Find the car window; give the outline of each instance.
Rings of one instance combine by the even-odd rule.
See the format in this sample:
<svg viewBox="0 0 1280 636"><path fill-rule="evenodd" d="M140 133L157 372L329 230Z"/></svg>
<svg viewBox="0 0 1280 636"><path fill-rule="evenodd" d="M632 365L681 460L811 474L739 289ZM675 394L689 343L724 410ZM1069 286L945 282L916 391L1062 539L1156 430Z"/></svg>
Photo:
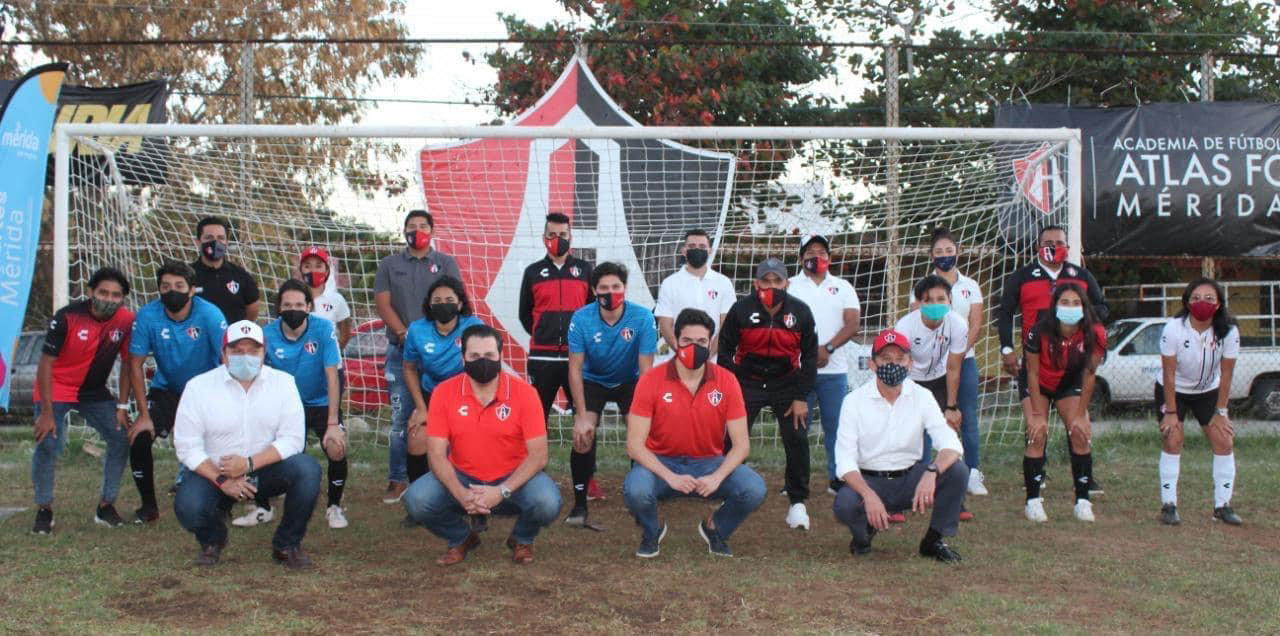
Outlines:
<svg viewBox="0 0 1280 636"><path fill-rule="evenodd" d="M1159 355L1160 351L1160 340L1164 325L1156 323L1150 324L1143 328L1132 341L1132 353L1135 355Z"/></svg>
<svg viewBox="0 0 1280 636"><path fill-rule="evenodd" d="M21 337L21 341L20 348L16 357L18 364L25 365L34 365L38 364L44 341L45 336L42 332L37 334L26 334Z"/></svg>
<svg viewBox="0 0 1280 636"><path fill-rule="evenodd" d="M388 342L384 331L379 330L370 332L360 332L353 334L344 351L344 357L350 359L372 357L385 355Z"/></svg>
<svg viewBox="0 0 1280 636"><path fill-rule="evenodd" d="M1128 321L1118 321L1107 327L1107 336L1108 348L1113 350L1135 329L1142 324L1138 322Z"/></svg>

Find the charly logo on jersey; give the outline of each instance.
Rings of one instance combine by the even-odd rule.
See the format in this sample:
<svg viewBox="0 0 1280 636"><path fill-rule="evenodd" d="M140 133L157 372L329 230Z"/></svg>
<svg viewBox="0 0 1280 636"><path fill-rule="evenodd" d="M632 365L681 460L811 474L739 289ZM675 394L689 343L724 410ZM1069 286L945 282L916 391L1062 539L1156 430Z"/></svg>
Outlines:
<svg viewBox="0 0 1280 636"><path fill-rule="evenodd" d="M314 341L309 341L303 345L303 349L306 353L314 355L318 351L319 347L318 342Z"/></svg>
<svg viewBox="0 0 1280 636"><path fill-rule="evenodd" d="M435 353L435 342L428 342L423 345L423 349L425 353L431 354Z"/></svg>
<svg viewBox="0 0 1280 636"><path fill-rule="evenodd" d="M110 342L117 343L121 341L123 337L123 331L120 329L114 329L110 331L109 336Z"/></svg>
<svg viewBox="0 0 1280 636"><path fill-rule="evenodd" d="M673 402L673 395L671 392L667 392L662 395L661 399L665 402L669 404Z"/></svg>
<svg viewBox="0 0 1280 636"><path fill-rule="evenodd" d="M230 293L235 294L240 290L240 284L236 281L233 280L226 283L226 287Z"/></svg>
<svg viewBox="0 0 1280 636"><path fill-rule="evenodd" d="M195 326L191 326L186 329L186 335L193 340L197 340L200 336L201 332L200 328ZM242 332L247 335L249 331L248 326L241 328Z"/></svg>
<svg viewBox="0 0 1280 636"><path fill-rule="evenodd" d="M49 329L52 330L56 329L58 324L58 320L55 318L50 321L49 325Z"/></svg>
<svg viewBox="0 0 1280 636"><path fill-rule="evenodd" d="M507 404L502 404L497 408L496 413L497 417L500 421L504 421L508 419L511 414L512 410Z"/></svg>
<svg viewBox="0 0 1280 636"><path fill-rule="evenodd" d="M596 332L593 337L593 342L597 343L601 343L602 341L602 333L600 332Z"/></svg>
<svg viewBox="0 0 1280 636"><path fill-rule="evenodd" d="M464 404L459 406L458 411L457 411L459 415L464 417L468 416L469 411L468 406Z"/></svg>
<svg viewBox="0 0 1280 636"><path fill-rule="evenodd" d="M633 339L634 335L634 331L630 328L625 328L621 330L620 335L623 340L629 342Z"/></svg>
<svg viewBox="0 0 1280 636"><path fill-rule="evenodd" d="M171 338L170 328L166 327L161 329L160 334L161 338L166 340Z"/></svg>
<svg viewBox="0 0 1280 636"><path fill-rule="evenodd" d="M791 313L786 313L783 318L783 323L787 328L791 328L795 326L797 320L795 315Z"/></svg>
<svg viewBox="0 0 1280 636"><path fill-rule="evenodd" d="M77 338L83 341L87 341L89 337L89 329L80 329L77 333Z"/></svg>
<svg viewBox="0 0 1280 636"><path fill-rule="evenodd" d="M912 342L916 345L921 345L923 341L921 337L915 337ZM889 337L886 337L886 342L893 342L887 338Z"/></svg>
<svg viewBox="0 0 1280 636"><path fill-rule="evenodd" d="M718 406L724 398L723 394L718 390L713 390L708 393L708 400L712 406Z"/></svg>
<svg viewBox="0 0 1280 636"><path fill-rule="evenodd" d="M759 312L754 312L749 315L749 320L754 324L758 324L761 322Z"/></svg>
<svg viewBox="0 0 1280 636"><path fill-rule="evenodd" d="M539 273L541 277L545 278L549 277L550 271L549 273L549 269L545 267L541 269Z"/></svg>
<svg viewBox="0 0 1280 636"><path fill-rule="evenodd" d="M281 360L285 359L286 355L285 348L279 347L273 351L274 356Z"/></svg>
<svg viewBox="0 0 1280 636"><path fill-rule="evenodd" d="M574 218L573 248L599 262L620 262L638 282L667 269L670 263L652 248L682 244L685 227L704 227L714 231L730 201L736 156L658 139L511 139L485 138L456 143L434 143L423 148L417 156L422 195L428 210L453 220L442 226L436 239L439 251L456 255L462 278L476 314L489 316L512 337L508 345L527 345L520 319L518 290L528 265L544 257L543 233L546 214L557 210ZM572 57L545 96L507 123L509 128L537 126L637 127L641 124L616 105L587 66L585 58ZM631 301L652 307L656 289L637 284L629 294ZM519 369L523 356L520 351L510 362ZM589 275L589 268L583 267L574 278ZM671 208L673 201L680 201L678 215ZM485 179L482 175L504 175L502 179Z"/></svg>

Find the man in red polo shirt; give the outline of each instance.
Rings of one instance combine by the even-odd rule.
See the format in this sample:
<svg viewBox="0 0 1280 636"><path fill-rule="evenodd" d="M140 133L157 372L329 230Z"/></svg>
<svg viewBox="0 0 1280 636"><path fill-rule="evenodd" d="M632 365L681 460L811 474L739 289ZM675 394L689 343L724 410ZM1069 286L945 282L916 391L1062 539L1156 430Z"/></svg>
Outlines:
<svg viewBox="0 0 1280 636"><path fill-rule="evenodd" d="M416 480L402 496L407 512L417 523L448 542L448 549L436 562L441 565L459 564L481 541L468 520L468 515L519 515L505 544L512 550L515 563L526 564L533 560L531 545L539 531L555 520L563 502L555 482L543 472L548 456L545 420L536 389L518 378L501 370L501 334L488 325L473 325L462 333L462 354L465 372L436 385L428 411L426 432L431 473Z"/></svg>
<svg viewBox="0 0 1280 636"><path fill-rule="evenodd" d="M708 520L699 522L699 532L712 555L732 557L727 541L737 527L762 504L766 490L763 478L742 463L750 453L746 409L739 383L732 373L707 361L715 321L702 310L687 308L677 316L674 329L677 345L676 358L645 373L637 382L627 426L627 451L635 464L624 481L623 494L626 505L642 529L642 542L635 555L642 558L656 557L668 527L658 519L658 501L683 495L725 501ZM726 430L732 447L728 454L723 453Z"/></svg>

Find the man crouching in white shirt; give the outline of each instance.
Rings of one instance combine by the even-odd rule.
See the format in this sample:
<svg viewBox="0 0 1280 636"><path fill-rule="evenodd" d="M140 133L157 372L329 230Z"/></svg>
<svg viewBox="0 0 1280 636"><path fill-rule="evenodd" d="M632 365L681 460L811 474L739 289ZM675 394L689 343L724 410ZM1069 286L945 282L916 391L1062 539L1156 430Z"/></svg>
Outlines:
<svg viewBox="0 0 1280 636"><path fill-rule="evenodd" d="M321 480L320 464L303 452L305 437L303 406L292 375L263 366L264 342L262 329L251 321L241 321L228 326L223 341L223 365L193 378L179 403L175 419L174 446L185 473L175 499L175 515L184 529L194 533L202 549L193 563L204 566L216 565L227 542L226 516L235 501L251 499L258 491L270 498L285 494L284 515L272 539L272 559L292 569L310 568L311 560L300 547L316 502Z"/></svg>
<svg viewBox="0 0 1280 636"><path fill-rule="evenodd" d="M907 378L910 364L908 337L892 329L881 332L873 344L871 366L877 377L849 394L842 405L835 450L836 470L844 483L833 503L835 517L849 527L853 536L849 550L856 556L868 553L875 533L889 526L888 514L909 509L921 513L933 507L929 528L918 549L921 555L946 563L958 562L962 558L944 542L943 537L955 536L968 482L968 469L961 460L962 448L956 433L951 429L931 393ZM926 430L938 451L934 463L921 462L919 450Z"/></svg>

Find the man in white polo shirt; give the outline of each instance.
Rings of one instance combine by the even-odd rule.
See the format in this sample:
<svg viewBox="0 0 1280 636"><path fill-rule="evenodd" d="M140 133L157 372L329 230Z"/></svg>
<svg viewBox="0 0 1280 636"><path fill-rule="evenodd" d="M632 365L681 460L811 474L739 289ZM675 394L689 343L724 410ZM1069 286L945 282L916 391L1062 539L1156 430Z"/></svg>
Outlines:
<svg viewBox="0 0 1280 636"><path fill-rule="evenodd" d="M909 509L922 513L933 507L930 525L918 549L921 555L946 563L958 562L961 558L943 539L956 533L968 479L968 469L961 460L962 448L958 436L948 424L930 391L908 379L911 346L907 336L895 330L884 330L874 342L871 366L877 376L848 395L842 407L836 450L837 470L844 482L832 506L837 519L848 526L852 534L850 552L856 556L868 553L875 533L888 527L889 513ZM935 462L925 464L919 454L926 429L939 449Z"/></svg>
<svg viewBox="0 0 1280 636"><path fill-rule="evenodd" d="M791 278L788 292L808 305L814 317L819 345L817 362L818 368L814 388L807 397L808 411L805 424L809 429L815 404L819 407L829 483L828 491L834 495L842 484L835 471L834 449L841 404L848 390L849 352L845 345L859 330L860 304L858 296L850 283L830 273L830 241L822 235L811 235L803 240L800 248L801 272Z"/></svg>
<svg viewBox="0 0 1280 636"><path fill-rule="evenodd" d="M729 278L710 268L708 264L711 246L710 238L707 232L701 229L692 229L686 232L681 253L687 263L662 281L654 312L664 347L660 347L654 363L656 365L671 359L677 347L674 325L675 319L683 309L692 308L706 312L715 323L716 327L712 335L710 351L712 361L716 359L719 328L726 314L736 300L736 294Z"/></svg>
<svg viewBox="0 0 1280 636"><path fill-rule="evenodd" d="M250 499L259 492L268 497L284 495L284 515L272 539L272 558L292 569L310 568L312 562L300 546L317 499L321 478L320 464L304 453L305 434L303 405L292 375L264 366L264 331L255 323L245 320L229 325L223 338L223 364L190 380L176 411L173 436L176 453L184 473L174 502L175 514L183 528L194 533L202 548L194 563L208 567L216 564L227 542L226 516L234 502Z"/></svg>

